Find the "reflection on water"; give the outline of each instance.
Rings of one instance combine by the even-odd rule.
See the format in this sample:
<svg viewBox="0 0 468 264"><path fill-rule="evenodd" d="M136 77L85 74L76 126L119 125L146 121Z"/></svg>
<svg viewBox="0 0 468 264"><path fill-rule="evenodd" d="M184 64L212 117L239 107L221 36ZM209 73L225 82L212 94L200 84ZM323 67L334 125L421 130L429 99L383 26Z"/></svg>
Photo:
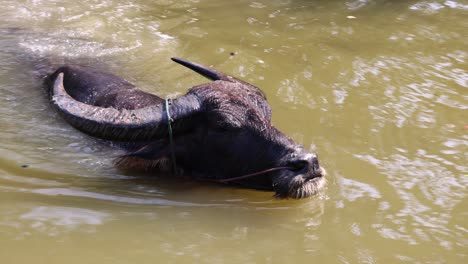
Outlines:
<svg viewBox="0 0 468 264"><path fill-rule="evenodd" d="M60 207L56 207L40 206L20 216L20 219L23 219L32 221L34 222L30 225L34 228L38 228L41 232L45 224L49 223L55 225L68 226L66 227L72 228L83 224L88 225L99 225L103 224L104 220L110 216L106 213L84 209L76 208Z"/></svg>
<svg viewBox="0 0 468 264"><path fill-rule="evenodd" d="M43 262L52 263L74 262L143 263L155 260L167 263L284 263L313 261L328 263L462 263L467 259L468 231L467 223L468 147L466 111L468 107L468 83L466 39L468 5L462 1L366 1L246 1L170 1L41 1L1 1L0 20L0 216L0 247L10 252L1 259L9 263ZM275 200L271 193L154 176L144 178L117 170L111 163L121 152L108 144L81 134L63 122L49 106L37 78L49 63L75 63L92 65L116 73L144 89L164 97L185 93L188 88L207 81L170 62L172 56L187 58L238 76L262 88L268 97L273 109L274 124L303 145L317 151L329 175L329 187L318 197L299 201ZM61 254L44 254L53 251Z"/></svg>
<svg viewBox="0 0 468 264"><path fill-rule="evenodd" d="M388 184L392 186L403 204L399 210L392 213L387 211L384 216L391 222L385 225L379 224L375 226L384 237L405 240L412 244L418 244L418 240L429 241L433 239L448 249L453 249L453 243L450 238L455 237L458 231L449 228L449 223L453 216L445 212L453 210L465 196L466 187L468 183L468 178L459 178L453 174L450 166L441 166L440 162L433 159L434 155L429 155L423 150L418 150L417 158L411 160L400 154L396 154L382 160L377 159L371 156L356 156L378 167L386 177ZM401 230L404 225L412 226Z"/></svg>
<svg viewBox="0 0 468 264"><path fill-rule="evenodd" d="M192 207L203 206L216 206L219 204L199 204L184 202L179 202L153 198L154 199L141 199L129 197L109 195L84 191L56 188L52 189L37 189L33 191L34 193L46 195L56 196L60 195L65 196L72 196L84 198L91 198L95 200L103 200L112 201L120 203L143 204L157 205L174 206L188 206Z"/></svg>
<svg viewBox="0 0 468 264"><path fill-rule="evenodd" d="M468 5L463 3L460 3L456 1L446 1L442 3L434 2L420 2L410 6L409 8L410 10L414 10L421 11L427 13L435 13L440 10L444 8L451 8L455 9L468 10Z"/></svg>

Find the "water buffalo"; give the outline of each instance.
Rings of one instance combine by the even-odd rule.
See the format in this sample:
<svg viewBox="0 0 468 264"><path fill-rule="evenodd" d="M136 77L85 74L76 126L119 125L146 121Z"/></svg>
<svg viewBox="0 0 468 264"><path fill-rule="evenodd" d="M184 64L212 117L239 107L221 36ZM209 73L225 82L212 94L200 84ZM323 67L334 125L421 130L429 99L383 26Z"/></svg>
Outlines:
<svg viewBox="0 0 468 264"><path fill-rule="evenodd" d="M90 135L111 141L125 142L128 147L128 154L119 159L118 164L129 165L146 161L153 167L163 169L169 164L177 171L194 178L242 185L250 188L274 191L277 198L302 198L314 195L325 185L325 171L320 166L316 155L312 154L274 127L271 123L271 109L263 92L253 85L208 67L177 58L171 59L212 80L212 82L192 87L184 96L171 100L165 100L155 95L140 90L130 83L117 76L90 68L77 66L62 66L44 80L49 93L51 102L66 121L79 130Z"/></svg>

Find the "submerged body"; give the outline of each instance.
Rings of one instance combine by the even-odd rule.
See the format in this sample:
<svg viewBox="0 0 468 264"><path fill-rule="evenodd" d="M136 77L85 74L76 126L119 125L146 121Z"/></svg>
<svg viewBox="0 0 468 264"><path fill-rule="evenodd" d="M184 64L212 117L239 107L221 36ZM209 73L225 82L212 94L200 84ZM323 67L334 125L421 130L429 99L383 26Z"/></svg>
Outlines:
<svg viewBox="0 0 468 264"><path fill-rule="evenodd" d="M75 66L63 66L47 77L45 82L50 94L50 99L67 122L85 133L108 140L126 142L128 146L138 146L138 149L121 158L118 164L128 166L145 161L159 168L177 161L177 169L192 177L242 185L251 188L275 191L277 197L305 198L315 194L325 185L324 170L319 165L317 157L307 151L273 126L271 122L271 109L264 94L257 87L210 68L175 58L173 60L209 78L212 82L193 87L185 95L173 100L170 106L158 96L140 90L128 82L112 74L95 71L94 69ZM173 135L173 143L168 142ZM170 136L168 129L173 128Z"/></svg>

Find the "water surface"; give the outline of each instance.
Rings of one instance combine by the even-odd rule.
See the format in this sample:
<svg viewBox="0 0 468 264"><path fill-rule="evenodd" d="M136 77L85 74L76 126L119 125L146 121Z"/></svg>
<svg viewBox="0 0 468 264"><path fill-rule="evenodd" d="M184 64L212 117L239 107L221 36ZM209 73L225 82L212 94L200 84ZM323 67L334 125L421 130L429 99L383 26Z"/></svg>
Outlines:
<svg viewBox="0 0 468 264"><path fill-rule="evenodd" d="M468 172L468 65L468 3L464 1L386 1L382 0L318 1L291 0L223 1L218 0L154 1L16 1L0 0L0 257L4 263L361 263L465 263L468 258L468 202L467 198ZM275 200L271 193L195 182L139 177L130 173L124 174L113 167L112 162L118 151L71 128L49 107L30 59L41 57L98 65L162 97L182 95L189 87L208 81L169 61L171 56L177 56L208 65L241 78L263 89L272 105L274 124L293 138L318 154L329 175L327 189L317 197L301 200Z"/></svg>

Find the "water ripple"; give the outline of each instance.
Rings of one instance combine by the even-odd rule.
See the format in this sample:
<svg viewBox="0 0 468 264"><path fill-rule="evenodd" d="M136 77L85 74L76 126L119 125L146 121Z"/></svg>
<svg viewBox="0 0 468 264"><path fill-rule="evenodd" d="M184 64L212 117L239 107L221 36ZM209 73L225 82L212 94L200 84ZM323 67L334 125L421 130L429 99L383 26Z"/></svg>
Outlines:
<svg viewBox="0 0 468 264"><path fill-rule="evenodd" d="M29 212L21 215L20 218L22 219L35 221L34 227L38 228L43 226L43 224L48 222L54 225L58 225L71 227L75 227L81 225L100 225L111 216L107 213L87 209L66 207L39 206L39 207L34 208Z"/></svg>
<svg viewBox="0 0 468 264"><path fill-rule="evenodd" d="M69 196L89 198L106 201L111 201L119 203L140 204L154 205L173 206L205 207L216 206L226 206L221 204L206 204L172 201L168 200L159 198L144 199L105 194L73 189L59 188L47 188L43 189L39 189L31 190L30 192L44 195L53 196Z"/></svg>
<svg viewBox="0 0 468 264"><path fill-rule="evenodd" d="M468 5L466 4L461 3L458 1L446 1L442 3L434 1L422 1L417 3L410 6L409 8L410 10L421 11L430 14L435 13L442 9L447 8L464 10L468 10Z"/></svg>
<svg viewBox="0 0 468 264"><path fill-rule="evenodd" d="M453 217L451 211L462 202L466 195L466 186L468 186L468 179L460 175L454 175L451 170L444 167L451 163L446 161L444 166L439 161L443 159L439 157L434 161L434 155L430 155L425 150L420 150L414 159L399 154L395 154L382 159L369 155L355 155L355 156L376 166L387 179L388 184L392 186L404 204L402 208L391 213L387 209L385 216L394 224L374 224L374 228L386 238L405 240L412 244L419 240L435 239L448 248L454 247L449 241L456 237L456 231L450 228L450 223ZM467 172L468 167L462 168Z"/></svg>

